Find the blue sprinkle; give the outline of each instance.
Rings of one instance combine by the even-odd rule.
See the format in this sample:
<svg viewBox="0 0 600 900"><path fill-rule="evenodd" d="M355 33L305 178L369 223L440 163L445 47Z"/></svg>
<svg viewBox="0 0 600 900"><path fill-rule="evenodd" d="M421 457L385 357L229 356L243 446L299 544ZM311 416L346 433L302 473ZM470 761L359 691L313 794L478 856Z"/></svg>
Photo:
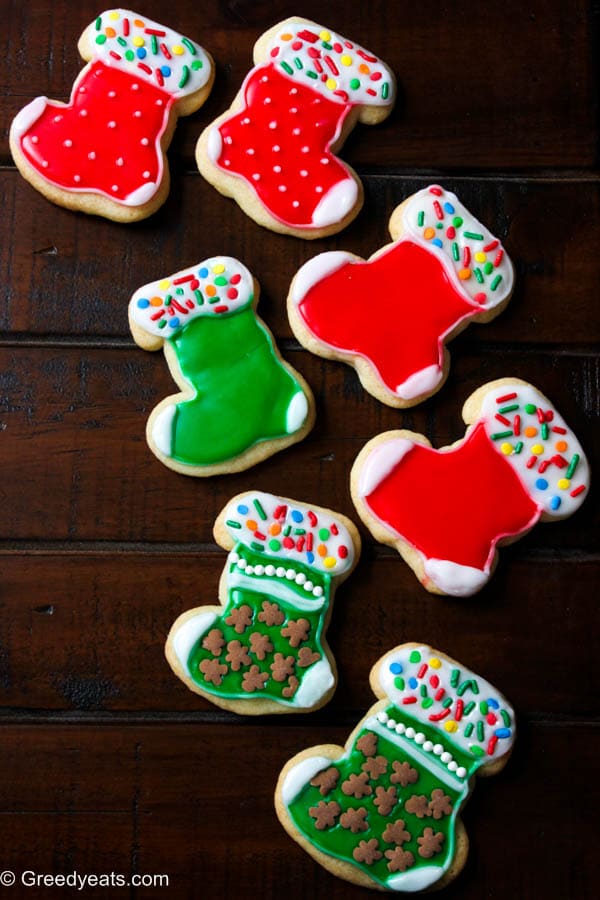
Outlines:
<svg viewBox="0 0 600 900"><path fill-rule="evenodd" d="M535 487L539 490L546 490L548 487L548 482L546 479L542 478L538 478L535 483Z"/></svg>
<svg viewBox="0 0 600 900"><path fill-rule="evenodd" d="M412 677L408 680L409 687L413 689L417 688L418 683L416 678Z"/></svg>
<svg viewBox="0 0 600 900"><path fill-rule="evenodd" d="M314 561L315 557L313 552L312 551L308 551L307 554L307 559L310 564L312 564Z"/></svg>
<svg viewBox="0 0 600 900"><path fill-rule="evenodd" d="M492 708L493 709L497 709L501 708L499 703L496 699L492 698L491 698L487 700L488 706Z"/></svg>
<svg viewBox="0 0 600 900"><path fill-rule="evenodd" d="M558 496L553 496L550 501L550 508L553 510L557 510L561 505L561 498Z"/></svg>
<svg viewBox="0 0 600 900"><path fill-rule="evenodd" d="M508 738L511 736L511 729L507 728L500 728L494 731L495 736L499 738L499 739Z"/></svg>
<svg viewBox="0 0 600 900"><path fill-rule="evenodd" d="M179 326L180 322L180 321L178 317L174 317L169 321L169 325L171 328L175 328Z"/></svg>
<svg viewBox="0 0 600 900"><path fill-rule="evenodd" d="M393 662L395 663L390 664L390 672L395 675L401 674L403 672L403 668L402 664L398 662Z"/></svg>
<svg viewBox="0 0 600 900"><path fill-rule="evenodd" d="M297 523L301 523L302 522L304 517L302 513L298 510L293 510L291 514L292 520Z"/></svg>
<svg viewBox="0 0 600 900"><path fill-rule="evenodd" d="M169 77L171 74L171 68L167 65L162 65L160 69L161 72L164 77Z"/></svg>
<svg viewBox="0 0 600 900"><path fill-rule="evenodd" d="M202 267L199 271L199 276L204 279L204 278L208 277L209 273L209 272L208 268L204 267Z"/></svg>
<svg viewBox="0 0 600 900"><path fill-rule="evenodd" d="M139 59L143 59L146 57L147 53L146 49L142 47L138 48L136 52Z"/></svg>
<svg viewBox="0 0 600 900"><path fill-rule="evenodd" d="M247 514L249 510L248 506L244 504L241 504L237 506L237 512L242 515L246 515Z"/></svg>
<svg viewBox="0 0 600 900"><path fill-rule="evenodd" d="M452 214L456 211L453 205L449 202L445 202L443 206L443 208L447 213Z"/></svg>
<svg viewBox="0 0 600 900"><path fill-rule="evenodd" d="M143 309L147 309L150 304L149 305L149 300L145 298L142 298L138 299L137 304L138 308Z"/></svg>
<svg viewBox="0 0 600 900"><path fill-rule="evenodd" d="M438 238L434 238L430 243L440 248L443 248L443 244L441 240Z"/></svg>

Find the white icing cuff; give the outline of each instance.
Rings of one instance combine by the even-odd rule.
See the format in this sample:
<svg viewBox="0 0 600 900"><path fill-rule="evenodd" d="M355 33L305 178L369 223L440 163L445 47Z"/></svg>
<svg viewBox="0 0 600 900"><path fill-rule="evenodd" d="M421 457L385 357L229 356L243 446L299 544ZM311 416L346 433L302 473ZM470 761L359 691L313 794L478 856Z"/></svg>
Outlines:
<svg viewBox="0 0 600 900"><path fill-rule="evenodd" d="M15 140L19 139L40 117L43 113L48 103L48 97L41 96L34 99L22 109L18 113L13 120L10 129L12 138Z"/></svg>
<svg viewBox="0 0 600 900"><path fill-rule="evenodd" d="M288 434L295 434L305 423L308 411L308 402L304 392L298 392L291 400L286 415L286 430Z"/></svg>
<svg viewBox="0 0 600 900"><path fill-rule="evenodd" d="M424 572L436 586L446 594L450 596L471 596L481 589L489 579L489 571L485 571L472 567L455 563L450 561L435 559L424 559Z"/></svg>
<svg viewBox="0 0 600 900"><path fill-rule="evenodd" d="M305 759L300 762L289 771L284 780L281 791L281 795L283 803L288 806L293 802L303 787L313 779L315 775L332 765L332 760L325 757L316 756Z"/></svg>
<svg viewBox="0 0 600 900"><path fill-rule="evenodd" d="M482 404L482 417L486 431L495 449L515 471L526 490L545 515L559 519L569 516L577 510L589 492L590 468L585 454L576 436L556 409L533 386L506 382L487 393Z"/></svg>
<svg viewBox="0 0 600 900"><path fill-rule="evenodd" d="M217 256L204 261L190 268L143 286L136 291L130 301L130 314L133 321L151 335L168 338L177 333L196 317L210 315L219 316L237 311L252 302L254 286L252 276L246 267L235 259L225 256Z"/></svg>
<svg viewBox="0 0 600 900"><path fill-rule="evenodd" d="M368 497L377 487L395 468L410 449L414 446L414 442L404 438L393 438L375 447L369 454L360 471L359 492L362 497Z"/></svg>
<svg viewBox="0 0 600 900"><path fill-rule="evenodd" d="M499 240L469 212L454 193L434 185L420 191L409 198L402 212L404 233L416 240L437 255L443 263L453 283L468 302L490 309L504 301L512 292L514 281L514 272L512 263Z"/></svg>
<svg viewBox="0 0 600 900"><path fill-rule="evenodd" d="M189 673L188 663L189 657L200 637L206 633L217 617L216 613L206 612L190 618L179 626L171 639L173 650L182 667Z"/></svg>
<svg viewBox="0 0 600 900"><path fill-rule="evenodd" d="M292 21L282 22L276 37L271 40L268 47L270 61L284 74L334 101L341 103L380 106L389 106L394 103L396 91L394 77L387 65L361 46L318 24L306 20ZM323 81L322 74L327 76Z"/></svg>
<svg viewBox="0 0 600 900"><path fill-rule="evenodd" d="M356 204L358 196L358 187L354 179L348 178L333 186L321 200L314 211L312 218L312 225L317 228L324 228L340 221L347 216Z"/></svg>
<svg viewBox="0 0 600 900"><path fill-rule="evenodd" d="M294 279L291 295L291 299L298 306L312 287L325 278L346 264L355 261L355 257L350 253L343 251L330 251L319 254L305 263L299 270Z"/></svg>
<svg viewBox="0 0 600 900"><path fill-rule="evenodd" d="M87 37L93 48L93 58L100 60L106 65L117 68L161 88L176 98L187 96L202 88L210 79L212 68L211 62L202 47L176 31L129 10L113 9L102 13L87 27Z"/></svg>
<svg viewBox="0 0 600 900"><path fill-rule="evenodd" d="M328 660L323 657L307 669L302 681L296 693L293 698L293 705L302 708L313 708L323 696L330 690L334 683L334 677Z"/></svg>
<svg viewBox="0 0 600 900"><path fill-rule="evenodd" d="M401 399L411 400L422 395L431 393L435 390L441 379L443 372L439 365L432 365L413 374L402 383L396 387L396 393Z"/></svg>

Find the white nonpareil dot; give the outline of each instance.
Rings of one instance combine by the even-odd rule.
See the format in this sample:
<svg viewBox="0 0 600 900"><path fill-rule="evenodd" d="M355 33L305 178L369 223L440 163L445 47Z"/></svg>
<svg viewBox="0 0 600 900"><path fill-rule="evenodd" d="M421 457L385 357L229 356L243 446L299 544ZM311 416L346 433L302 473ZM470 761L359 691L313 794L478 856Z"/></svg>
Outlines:
<svg viewBox="0 0 600 900"><path fill-rule="evenodd" d="M72 147L73 144L72 140L68 139L66 139L63 143L64 147L68 148Z"/></svg>
<svg viewBox="0 0 600 900"><path fill-rule="evenodd" d="M279 185L278 190L283 193L287 191L287 186L285 185Z"/></svg>
<svg viewBox="0 0 600 900"><path fill-rule="evenodd" d="M300 170L300 173L301 177L307 177L309 173L308 174L308 170L302 169L304 170Z"/></svg>
<svg viewBox="0 0 600 900"><path fill-rule="evenodd" d="M269 80L268 76L265 75L260 78L261 83L267 83Z"/></svg>
<svg viewBox="0 0 600 900"><path fill-rule="evenodd" d="M143 172L143 178L145 179L149 179L151 174L150 171L147 170Z"/></svg>
<svg viewBox="0 0 600 900"><path fill-rule="evenodd" d="M48 161L44 160L42 162L42 166L45 168L47 168L49 164Z"/></svg>
<svg viewBox="0 0 600 900"><path fill-rule="evenodd" d="M321 186L316 186L315 188L315 192L319 194L322 193L323 193L323 187Z"/></svg>
<svg viewBox="0 0 600 900"><path fill-rule="evenodd" d="M225 159L227 160L224 160L224 165L225 167L229 167L231 166L231 162L229 159Z"/></svg>
<svg viewBox="0 0 600 900"><path fill-rule="evenodd" d="M292 204L292 205L294 208L298 208L300 205L299 201L295 200L294 200Z"/></svg>
<svg viewBox="0 0 600 900"><path fill-rule="evenodd" d="M142 113L140 110L136 110L133 115L137 118L141 118L142 117Z"/></svg>
<svg viewBox="0 0 600 900"><path fill-rule="evenodd" d="M83 86L79 88L79 93L84 93L86 92L86 88Z"/></svg>
<svg viewBox="0 0 600 900"><path fill-rule="evenodd" d="M88 113L89 112L85 109L81 109L79 113L80 117L87 117Z"/></svg>
<svg viewBox="0 0 600 900"><path fill-rule="evenodd" d="M294 128L292 132L295 136L297 136L301 134L301 129L299 128Z"/></svg>
<svg viewBox="0 0 600 900"><path fill-rule="evenodd" d="M275 567L270 564L265 567L265 574L270 577L272 577L275 573Z"/></svg>
<svg viewBox="0 0 600 900"><path fill-rule="evenodd" d="M81 179L80 175L76 174L77 175L74 175L73 179L75 183L79 183L81 180Z"/></svg>
<svg viewBox="0 0 600 900"><path fill-rule="evenodd" d="M149 138L145 137L141 139L140 143L144 146L148 146L149 142Z"/></svg>
<svg viewBox="0 0 600 900"><path fill-rule="evenodd" d="M252 178L255 181L259 181L261 176L260 175L259 173L253 173Z"/></svg>
<svg viewBox="0 0 600 900"><path fill-rule="evenodd" d="M120 157L116 159L116 165L118 166L122 166L124 165L124 161L122 157Z"/></svg>
<svg viewBox="0 0 600 900"><path fill-rule="evenodd" d="M308 592L312 592L314 586L312 582L309 580L305 582L304 586L304 590Z"/></svg>
<svg viewBox="0 0 600 900"><path fill-rule="evenodd" d="M295 580L295 574L296 576L295 570L291 568L287 570L286 575L287 580L291 580L289 581Z"/></svg>
<svg viewBox="0 0 600 900"><path fill-rule="evenodd" d="M301 148L301 152L304 153L308 153L310 152L310 148L306 145Z"/></svg>
<svg viewBox="0 0 600 900"><path fill-rule="evenodd" d="M112 120L107 123L107 126L112 129L116 128L116 122L113 120Z"/></svg>
<svg viewBox="0 0 600 900"><path fill-rule="evenodd" d="M272 100L270 97L266 97L263 102L265 106L271 104Z"/></svg>
<svg viewBox="0 0 600 900"><path fill-rule="evenodd" d="M323 594L323 588L319 585L317 585L313 590L313 595L316 597L321 597Z"/></svg>
<svg viewBox="0 0 600 900"><path fill-rule="evenodd" d="M255 151L253 148L249 148L246 150L246 154L250 156L251 156L255 155Z"/></svg>
<svg viewBox="0 0 600 900"><path fill-rule="evenodd" d="M298 112L298 108L296 107L292 107L288 110L291 114L295 114Z"/></svg>
<svg viewBox="0 0 600 900"><path fill-rule="evenodd" d="M92 161L96 159L96 153L93 151L92 151L88 153L88 159Z"/></svg>
<svg viewBox="0 0 600 900"><path fill-rule="evenodd" d="M59 124L63 117L62 116L62 115L58 115L54 117L53 122Z"/></svg>
<svg viewBox="0 0 600 900"><path fill-rule="evenodd" d="M255 566L255 574L258 576L262 576L264 573L264 566L261 564L259 564Z"/></svg>
<svg viewBox="0 0 600 900"><path fill-rule="evenodd" d="M277 122L278 121L274 120L269 123L269 127L271 130L275 130L278 126L277 127Z"/></svg>
<svg viewBox="0 0 600 900"><path fill-rule="evenodd" d="M252 575L254 572L254 568L252 565L248 565L246 568L246 574L248 575Z"/></svg>
<svg viewBox="0 0 600 900"><path fill-rule="evenodd" d="M320 161L322 165L328 165L330 161L327 157L322 157Z"/></svg>
<svg viewBox="0 0 600 900"><path fill-rule="evenodd" d="M224 142L229 145L233 144L233 140L230 136L226 136L228 137L225 137Z"/></svg>
<svg viewBox="0 0 600 900"><path fill-rule="evenodd" d="M160 99L159 99L156 101L156 105L160 107L161 106L163 106L163 101Z"/></svg>
<svg viewBox="0 0 600 900"><path fill-rule="evenodd" d="M39 142L39 138L36 136L32 136L31 138L31 142L34 144L36 144Z"/></svg>
<svg viewBox="0 0 600 900"><path fill-rule="evenodd" d="M135 83L131 85L131 90L135 91L139 90L139 84L137 83Z"/></svg>
<svg viewBox="0 0 600 900"><path fill-rule="evenodd" d="M241 124L246 125L250 124L251 122L250 118L248 117L246 117L241 120Z"/></svg>
<svg viewBox="0 0 600 900"><path fill-rule="evenodd" d="M390 730L394 730L396 728L397 724L396 720L392 719L394 718L389 718L387 721L387 726Z"/></svg>
<svg viewBox="0 0 600 900"><path fill-rule="evenodd" d="M377 718L379 722L384 723L387 721L388 717L387 713L385 711L381 711L377 714Z"/></svg>
<svg viewBox="0 0 600 900"><path fill-rule="evenodd" d="M272 150L274 152L280 152L281 149L279 145L273 145Z"/></svg>
<svg viewBox="0 0 600 900"><path fill-rule="evenodd" d="M415 737L415 729L409 726L406 730L406 734L407 738L412 739Z"/></svg>
<svg viewBox="0 0 600 900"><path fill-rule="evenodd" d="M118 192L119 188L118 185L112 185L112 188L111 188L113 192Z"/></svg>
<svg viewBox="0 0 600 900"><path fill-rule="evenodd" d="M297 88L294 87L289 90L290 95L296 95L298 92Z"/></svg>
<svg viewBox="0 0 600 900"><path fill-rule="evenodd" d="M282 167L280 165L277 165L273 166L273 172L278 173L279 173L282 171Z"/></svg>
<svg viewBox="0 0 600 900"><path fill-rule="evenodd" d="M111 98L115 98L116 96L116 92L113 90L112 90L108 92L108 97Z"/></svg>

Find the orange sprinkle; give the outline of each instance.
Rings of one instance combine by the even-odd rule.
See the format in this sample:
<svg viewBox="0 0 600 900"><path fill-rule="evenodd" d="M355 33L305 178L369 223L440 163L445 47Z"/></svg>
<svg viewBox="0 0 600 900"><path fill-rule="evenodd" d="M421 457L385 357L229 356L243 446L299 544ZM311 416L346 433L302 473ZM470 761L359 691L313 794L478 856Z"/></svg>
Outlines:
<svg viewBox="0 0 600 900"><path fill-rule="evenodd" d="M113 38L116 36L116 32L114 28L110 27L106 27L105 29L105 33L108 38Z"/></svg>
<svg viewBox="0 0 600 900"><path fill-rule="evenodd" d="M568 449L568 444L565 440L560 440L555 444L555 448L557 451L562 453Z"/></svg>
<svg viewBox="0 0 600 900"><path fill-rule="evenodd" d="M144 28L145 26L145 22L140 19L134 19L134 25L139 28Z"/></svg>
<svg viewBox="0 0 600 900"><path fill-rule="evenodd" d="M208 285L205 290L206 295L210 297L212 297L216 295L217 291L214 285Z"/></svg>
<svg viewBox="0 0 600 900"><path fill-rule="evenodd" d="M538 434L537 433L537 428L536 428L532 426L528 426L524 429L524 433L526 437L533 437Z"/></svg>
<svg viewBox="0 0 600 900"><path fill-rule="evenodd" d="M151 306L156 307L161 306L163 302L161 298L156 296L152 298L151 297L150 304Z"/></svg>
<svg viewBox="0 0 600 900"><path fill-rule="evenodd" d="M467 268L463 268L458 272L458 276L460 280L468 280L471 276L471 270Z"/></svg>
<svg viewBox="0 0 600 900"><path fill-rule="evenodd" d="M359 72L363 74L369 74L370 70L369 66L364 63L362 63L359 67Z"/></svg>
<svg viewBox="0 0 600 900"><path fill-rule="evenodd" d="M317 552L319 556L323 557L327 555L327 549L325 545L324 544L320 544L317 548Z"/></svg>
<svg viewBox="0 0 600 900"><path fill-rule="evenodd" d="M290 33L287 32L281 35L281 40L284 41L288 41L292 39L293 35Z"/></svg>
<svg viewBox="0 0 600 900"><path fill-rule="evenodd" d="M423 235L426 240L430 240L434 237L435 233L435 229L431 227L427 227L424 231Z"/></svg>
<svg viewBox="0 0 600 900"><path fill-rule="evenodd" d="M256 531L258 527L258 523L254 520L250 519L246 521L246 527L251 531Z"/></svg>
<svg viewBox="0 0 600 900"><path fill-rule="evenodd" d="M277 523L273 523L269 528L269 533L274 536L280 534L281 530L281 526Z"/></svg>

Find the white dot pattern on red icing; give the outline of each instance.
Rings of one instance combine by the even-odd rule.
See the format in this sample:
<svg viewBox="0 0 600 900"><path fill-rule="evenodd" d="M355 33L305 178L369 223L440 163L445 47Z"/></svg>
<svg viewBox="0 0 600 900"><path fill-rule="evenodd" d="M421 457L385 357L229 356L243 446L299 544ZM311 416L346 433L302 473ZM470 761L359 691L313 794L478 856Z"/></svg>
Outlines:
<svg viewBox="0 0 600 900"><path fill-rule="evenodd" d="M328 513L305 504L261 492L252 492L231 502L225 512L225 524L232 538L250 548L279 560L301 563L321 573L336 576L350 569L354 562L354 548L353 541L346 527Z"/></svg>
<svg viewBox="0 0 600 900"><path fill-rule="evenodd" d="M387 654L380 664L379 675L381 685L391 701L413 718L428 726L438 729L444 744L453 744L484 762L504 755L511 749L515 736L514 711L503 696L488 682L466 668L427 646L402 647Z"/></svg>
<svg viewBox="0 0 600 900"><path fill-rule="evenodd" d="M213 67L202 47L174 30L129 10L118 8L102 12L87 30L89 39L94 49L94 58L102 60L105 64L122 69L163 89L177 98L185 96L199 90L208 82Z"/></svg>
<svg viewBox="0 0 600 900"><path fill-rule="evenodd" d="M501 242L469 212L454 193L448 191L437 185L433 185L418 192L409 199L403 211L403 224L406 233L422 242L440 256L456 285L468 299L488 308L492 308L502 302L513 291L514 273L512 263Z"/></svg>
<svg viewBox="0 0 600 900"><path fill-rule="evenodd" d="M390 69L379 59L359 45L313 22L284 22L276 37L271 41L268 48L270 59L289 77L308 84L331 99L344 103L385 106L392 104L395 99L395 81Z"/></svg>
<svg viewBox="0 0 600 900"><path fill-rule="evenodd" d="M227 256L218 256L206 260L190 268L145 285L136 291L130 300L130 314L134 322L150 334L166 338L174 336L192 320L200 316L214 315L219 316L235 312L253 301L253 279L248 269L235 259Z"/></svg>
<svg viewBox="0 0 600 900"><path fill-rule="evenodd" d="M590 475L589 464L579 441L555 408L531 385L506 383L486 395L481 409L486 431L496 449L516 471L531 497L543 509L545 514L559 518L571 515L582 503L588 492Z"/></svg>

